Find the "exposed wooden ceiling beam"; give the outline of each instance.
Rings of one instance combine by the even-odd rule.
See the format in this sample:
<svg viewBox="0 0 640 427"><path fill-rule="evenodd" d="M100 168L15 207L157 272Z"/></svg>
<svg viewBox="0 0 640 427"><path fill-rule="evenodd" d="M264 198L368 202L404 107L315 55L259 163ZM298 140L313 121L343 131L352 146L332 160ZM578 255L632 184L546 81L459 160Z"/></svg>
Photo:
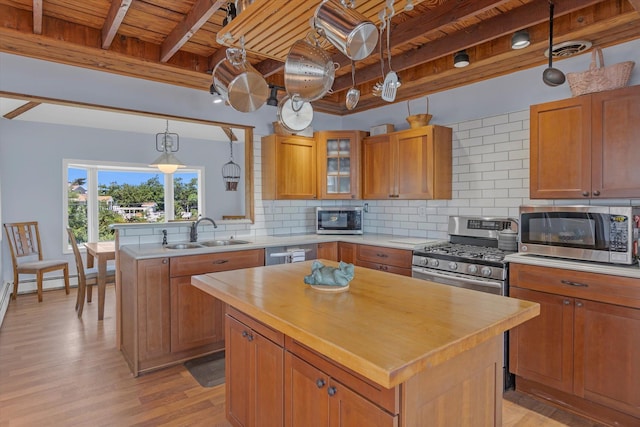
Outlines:
<svg viewBox="0 0 640 427"><path fill-rule="evenodd" d="M539 2L529 3L511 11L483 21L456 33L451 34L392 58L392 66L396 72L420 65L470 47L485 43L502 36L510 34L516 31L548 20L548 9ZM556 0L555 5L556 16L561 16L603 1L601 0ZM380 64L373 64L358 70L356 74L356 83L362 83L380 77ZM351 87L351 75L344 75L334 80L333 91L341 91Z"/></svg>
<svg viewBox="0 0 640 427"><path fill-rule="evenodd" d="M6 119L13 119L26 112L36 107L42 103L39 102L27 102L21 106L9 112L2 116Z"/></svg>
<svg viewBox="0 0 640 427"><path fill-rule="evenodd" d="M42 34L43 9L43 4L42 0L33 0L33 34Z"/></svg>
<svg viewBox="0 0 640 427"><path fill-rule="evenodd" d="M179 24L174 28L161 45L160 62L167 62L208 20L221 6L227 3L227 0L198 0L194 6Z"/></svg>
<svg viewBox="0 0 640 427"><path fill-rule="evenodd" d="M102 28L102 49L109 49L114 38L123 20L126 15L133 0L112 0L110 8Z"/></svg>

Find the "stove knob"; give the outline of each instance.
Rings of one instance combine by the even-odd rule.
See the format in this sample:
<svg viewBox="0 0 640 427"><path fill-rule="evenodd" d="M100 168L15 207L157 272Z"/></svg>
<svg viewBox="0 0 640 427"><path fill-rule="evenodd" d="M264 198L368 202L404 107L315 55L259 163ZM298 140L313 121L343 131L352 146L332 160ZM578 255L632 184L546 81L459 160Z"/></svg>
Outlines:
<svg viewBox="0 0 640 427"><path fill-rule="evenodd" d="M469 265L468 268L468 272L472 274L476 274L478 271L478 266L476 265Z"/></svg>
<svg viewBox="0 0 640 427"><path fill-rule="evenodd" d="M425 257L421 257L419 263L420 265L427 266L428 264L428 258Z"/></svg>
<svg viewBox="0 0 640 427"><path fill-rule="evenodd" d="M489 267L483 267L481 270L482 275L486 277L487 277L491 276L492 272L491 268Z"/></svg>
<svg viewBox="0 0 640 427"><path fill-rule="evenodd" d="M431 259L429 263L430 263L431 266L436 267L439 265L439 261L436 259Z"/></svg>
<svg viewBox="0 0 640 427"><path fill-rule="evenodd" d="M455 270L459 267L458 266L456 262L450 262L448 265L449 269L451 270Z"/></svg>

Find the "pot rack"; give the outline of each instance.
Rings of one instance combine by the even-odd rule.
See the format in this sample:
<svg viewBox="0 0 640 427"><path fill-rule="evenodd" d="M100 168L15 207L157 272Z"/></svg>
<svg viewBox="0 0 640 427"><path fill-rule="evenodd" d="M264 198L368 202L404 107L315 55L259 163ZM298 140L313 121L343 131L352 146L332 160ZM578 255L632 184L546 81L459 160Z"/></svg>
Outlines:
<svg viewBox="0 0 640 427"><path fill-rule="evenodd" d="M248 6L240 14L224 27L220 31L217 36L217 42L228 47L241 47L243 37L246 51L262 56L284 62L293 43L298 40L304 39L310 28L310 21L322 0L256 0ZM355 0L355 9L375 24L379 23L378 14L386 4L386 0ZM394 1L396 13L402 11L407 4L406 0ZM424 0L412 0L413 5L420 3Z"/></svg>

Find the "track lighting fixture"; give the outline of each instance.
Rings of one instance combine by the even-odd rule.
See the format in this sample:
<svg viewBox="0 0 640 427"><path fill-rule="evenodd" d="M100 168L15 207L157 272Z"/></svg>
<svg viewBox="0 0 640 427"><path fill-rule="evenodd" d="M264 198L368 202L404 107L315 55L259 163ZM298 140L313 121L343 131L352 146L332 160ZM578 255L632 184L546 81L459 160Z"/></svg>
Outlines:
<svg viewBox="0 0 640 427"><path fill-rule="evenodd" d="M454 65L456 68L460 68L468 66L470 63L469 59L469 55L467 53L465 49L454 54Z"/></svg>
<svg viewBox="0 0 640 427"><path fill-rule="evenodd" d="M271 84L269 84L270 94L269 98L267 100L267 105L274 106L278 106L278 97L277 99L278 90L286 90L284 87L278 86Z"/></svg>
<svg viewBox="0 0 640 427"><path fill-rule="evenodd" d="M210 88L210 92L213 96L212 99L212 103L215 104L221 103L224 101L224 97L217 91L214 84L211 84Z"/></svg>
<svg viewBox="0 0 640 427"><path fill-rule="evenodd" d="M512 49L521 49L526 47L530 45L530 38L529 33L525 28L524 30L520 30L514 33L511 40L511 45Z"/></svg>

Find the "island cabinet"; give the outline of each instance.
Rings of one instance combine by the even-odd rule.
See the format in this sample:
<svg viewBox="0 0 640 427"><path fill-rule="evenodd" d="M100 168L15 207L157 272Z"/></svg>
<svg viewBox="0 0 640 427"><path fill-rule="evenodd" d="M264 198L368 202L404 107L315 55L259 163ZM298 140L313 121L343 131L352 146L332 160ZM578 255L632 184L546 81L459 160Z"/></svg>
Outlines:
<svg viewBox="0 0 640 427"><path fill-rule="evenodd" d="M122 277L122 325L121 350L134 375L178 363L216 351L224 349L224 303L194 287L190 283L192 275L259 266L264 265L264 249L256 249L175 257L167 257L137 260L122 251L120 258Z"/></svg>
<svg viewBox="0 0 640 427"><path fill-rule="evenodd" d="M358 199L362 198L361 183L361 163L360 159L362 139L367 136L366 132L354 130L348 131L321 131L314 134L318 149L317 156L318 185L319 199Z"/></svg>
<svg viewBox="0 0 640 427"><path fill-rule="evenodd" d="M282 427L284 416L284 335L229 306L226 318L226 329L227 341L225 357L226 395L226 410L227 418L235 427Z"/></svg>
<svg viewBox="0 0 640 427"><path fill-rule="evenodd" d="M317 152L315 139L301 136L268 135L262 138L261 154L262 158L262 199L267 200L294 199L317 199Z"/></svg>
<svg viewBox="0 0 640 427"><path fill-rule="evenodd" d="M452 199L452 129L440 126L426 126L413 129L368 137L363 140L363 199Z"/></svg>
<svg viewBox="0 0 640 427"><path fill-rule="evenodd" d="M386 389L376 385L357 375L335 364L318 354L293 340L286 338L287 350L285 354L284 386L285 396L285 427L307 426L346 427L368 426L373 427L398 427L399 388Z"/></svg>
<svg viewBox="0 0 640 427"><path fill-rule="evenodd" d="M637 279L530 265L512 264L510 268L510 297L539 303L541 307L540 316L510 331L510 370L516 374L516 388L566 406L570 409L613 425L640 425L640 330L640 284Z"/></svg>
<svg viewBox="0 0 640 427"><path fill-rule="evenodd" d="M530 197L548 199L632 198L640 197L640 167L640 151L637 144L640 133L640 85L607 91L531 106L530 115Z"/></svg>

